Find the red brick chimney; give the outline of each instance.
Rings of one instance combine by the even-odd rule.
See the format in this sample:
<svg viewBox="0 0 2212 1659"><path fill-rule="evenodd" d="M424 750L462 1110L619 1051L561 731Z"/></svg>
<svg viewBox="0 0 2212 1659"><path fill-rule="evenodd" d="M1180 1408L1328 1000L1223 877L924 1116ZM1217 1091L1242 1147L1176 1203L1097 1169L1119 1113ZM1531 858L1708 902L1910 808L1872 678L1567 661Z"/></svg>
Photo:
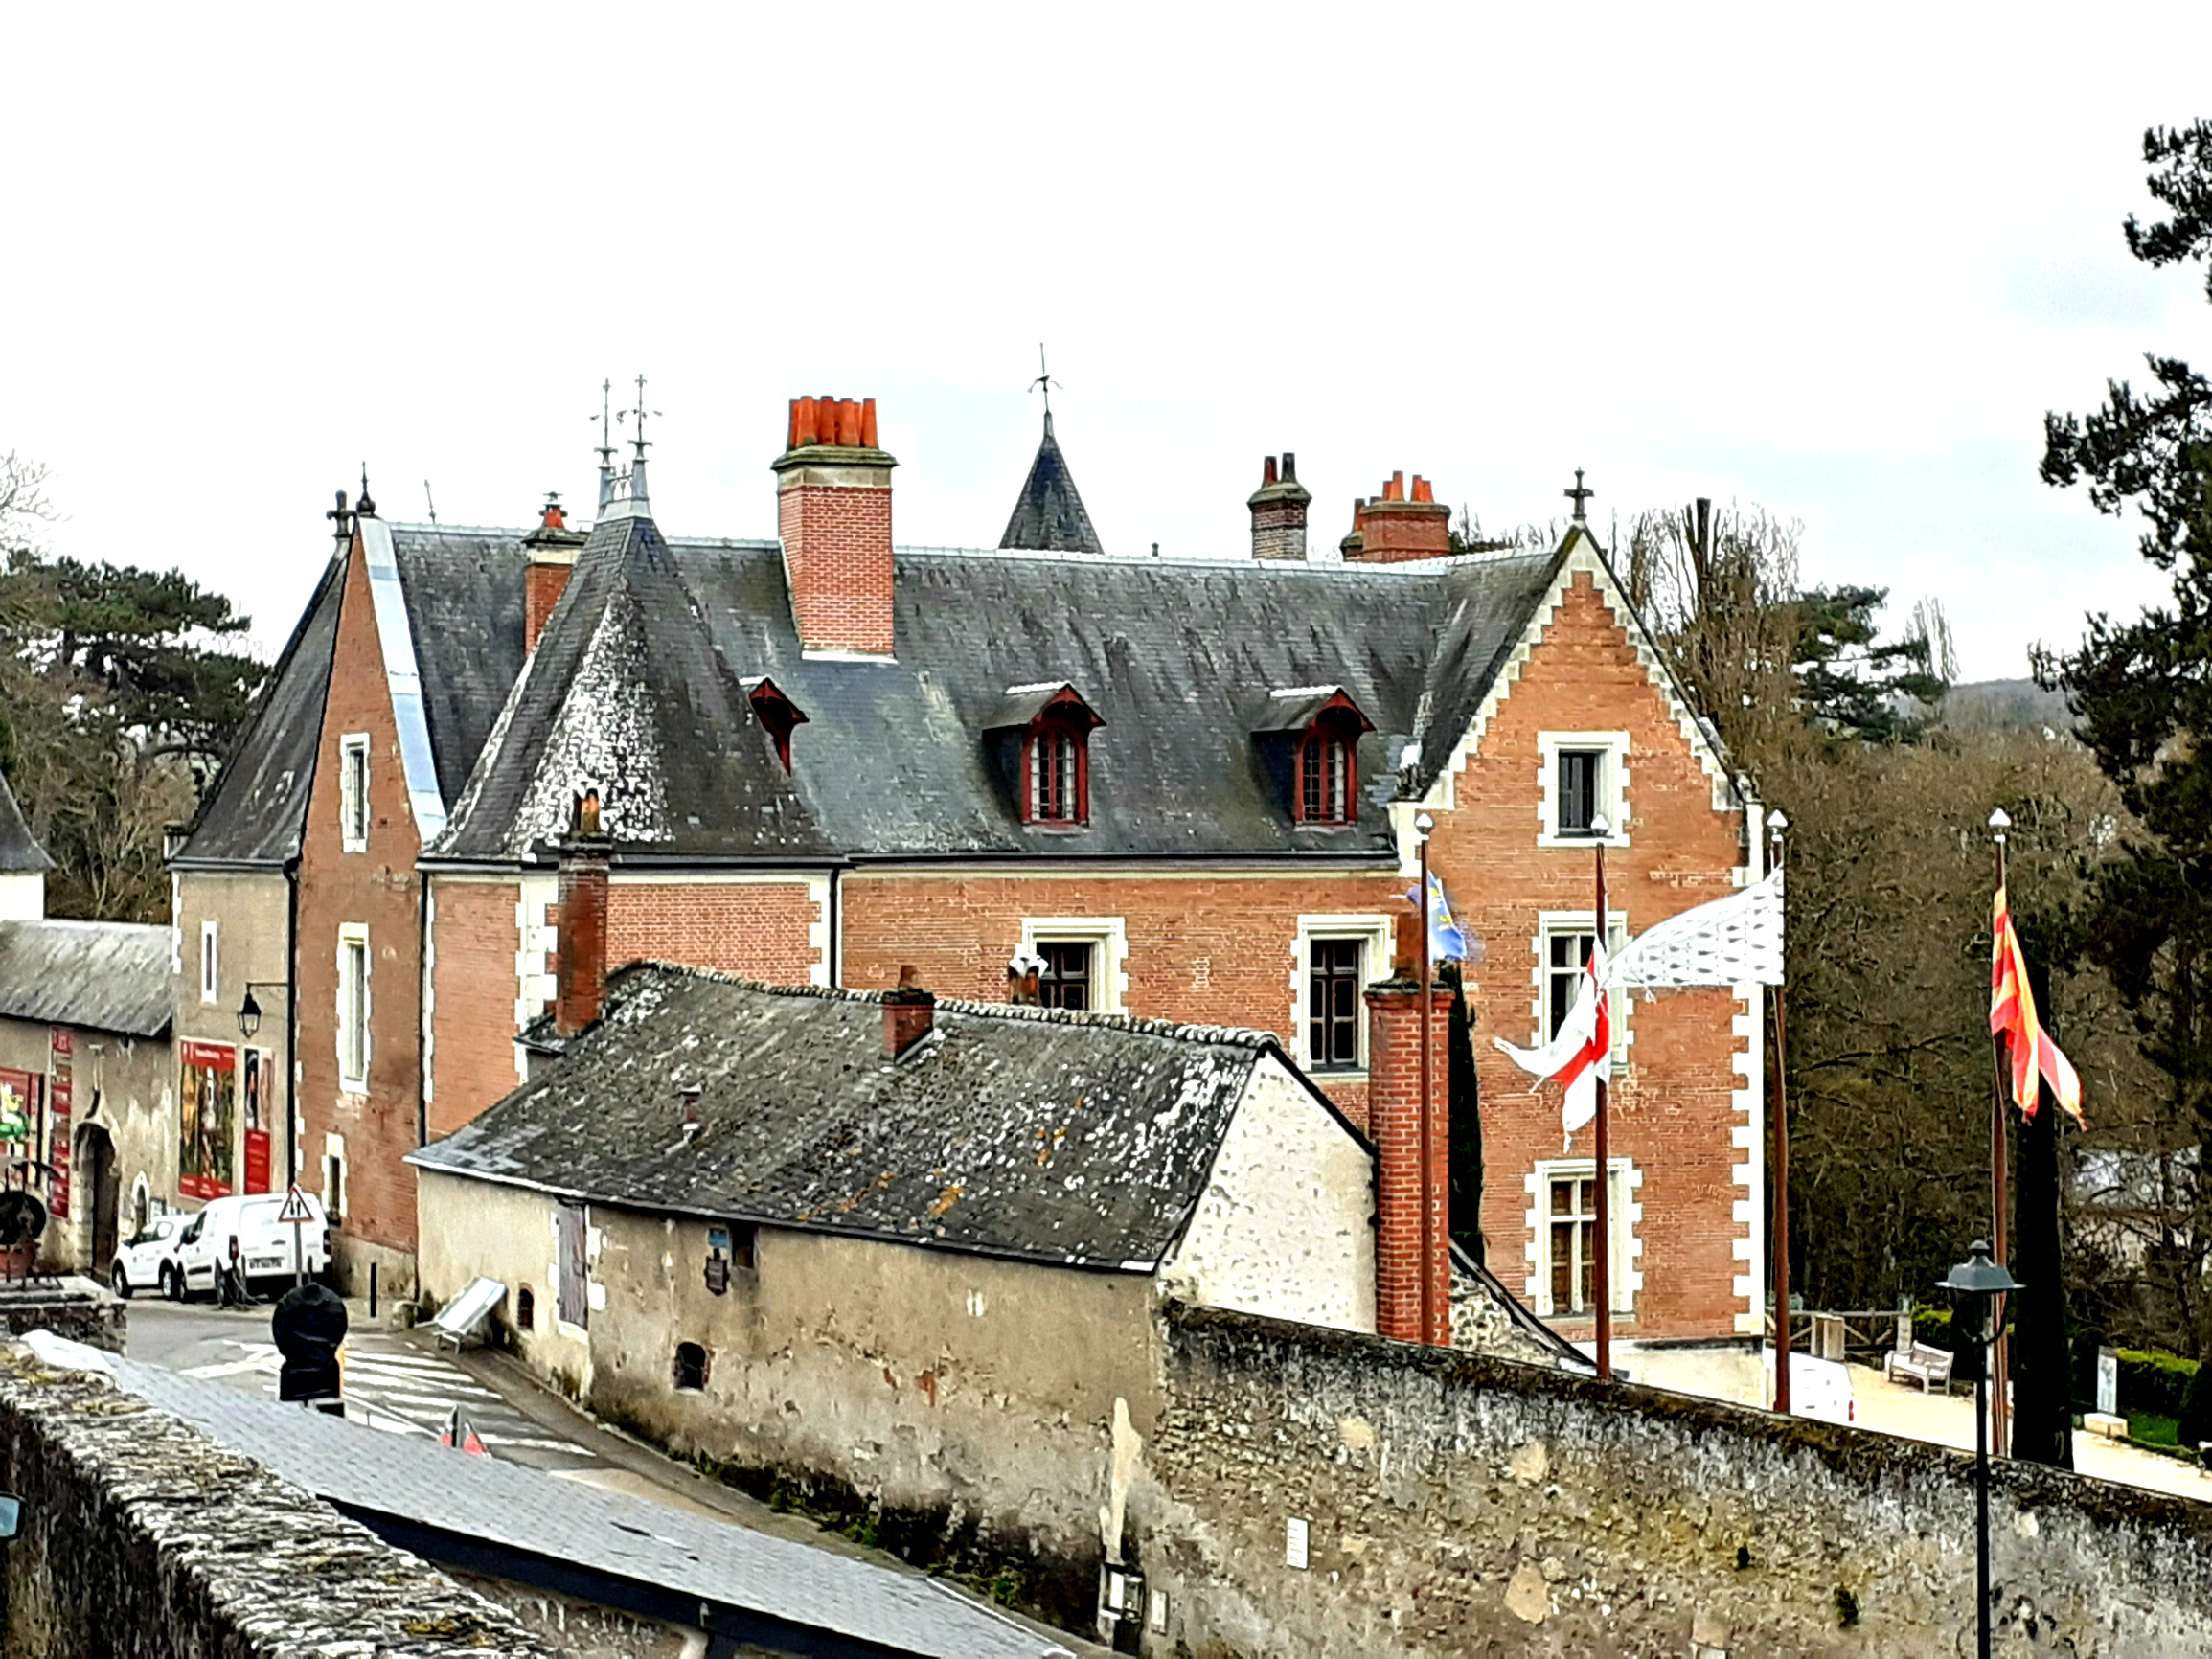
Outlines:
<svg viewBox="0 0 2212 1659"><path fill-rule="evenodd" d="M1377 1321L1380 1335L1448 1347L1450 1341L1448 1156L1448 993L1431 985L1429 1047L1431 1120L1425 1170L1423 1156L1421 1087L1421 991L1417 979L1402 966L1392 979L1370 986L1365 994L1369 1014L1368 1129L1377 1149ZM1425 1310L1424 1281L1429 1296Z"/></svg>
<svg viewBox="0 0 2212 1659"><path fill-rule="evenodd" d="M1430 482L1416 474L1409 493L1402 472L1394 472L1378 497L1355 502L1355 526L1339 546L1345 559L1369 562L1392 562L1447 556L1450 551L1448 507L1435 502Z"/></svg>
<svg viewBox="0 0 2212 1659"><path fill-rule="evenodd" d="M559 848L555 1024L558 1034L568 1037L595 1021L603 1010L606 972L610 840L601 832L599 795L595 789L576 799L571 830Z"/></svg>
<svg viewBox="0 0 2212 1659"><path fill-rule="evenodd" d="M1265 457L1263 485L1247 499L1251 516L1251 549L1254 559L1303 561L1307 557L1307 525L1311 493L1296 481L1294 453L1285 451L1278 462L1274 456Z"/></svg>
<svg viewBox="0 0 2212 1659"><path fill-rule="evenodd" d="M583 533L567 528L558 493L549 492L541 513L541 523L523 539L527 557L525 595L525 653L534 650L546 623L573 573L577 554L586 539Z"/></svg>
<svg viewBox="0 0 2212 1659"><path fill-rule="evenodd" d="M804 651L888 657L893 649L893 568L890 474L897 462L878 445L876 401L805 398L791 401L787 450L772 466L779 478L779 527L793 614Z"/></svg>
<svg viewBox="0 0 2212 1659"><path fill-rule="evenodd" d="M909 964L900 967L899 986L883 994L883 1031L885 1058L896 1059L914 1043L928 1034L933 1026L934 995L918 984L917 969Z"/></svg>

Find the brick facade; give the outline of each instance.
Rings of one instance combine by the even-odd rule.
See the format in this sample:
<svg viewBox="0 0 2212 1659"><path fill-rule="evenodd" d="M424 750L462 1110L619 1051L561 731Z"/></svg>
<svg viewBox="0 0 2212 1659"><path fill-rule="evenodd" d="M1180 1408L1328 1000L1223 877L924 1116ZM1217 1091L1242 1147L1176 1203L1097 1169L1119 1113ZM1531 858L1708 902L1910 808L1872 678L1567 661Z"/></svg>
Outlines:
<svg viewBox="0 0 2212 1659"><path fill-rule="evenodd" d="M450 1133L520 1082L512 1038L518 1026L520 975L525 966L541 976L545 967L542 950L527 965L521 948L522 891L520 883L440 875L432 877L433 952L432 1058L428 1126L432 1139Z"/></svg>
<svg viewBox="0 0 2212 1659"><path fill-rule="evenodd" d="M421 843L411 812L361 541L356 535L348 558L332 668L301 853L297 956L302 1183L321 1193L333 1135L343 1141L344 1204L332 1246L341 1275L352 1284L373 1260L410 1276L416 1231L414 1180L401 1159L418 1145L421 1102L421 892L415 865ZM350 1087L339 1077L340 942L347 927L365 928L370 962L367 1087ZM368 831L365 851L346 851L341 826L342 745L355 734L368 738Z"/></svg>
<svg viewBox="0 0 2212 1659"><path fill-rule="evenodd" d="M787 449L777 462L779 529L795 625L806 650L888 655L892 652L894 571L890 474L897 462L878 447L875 401L803 398L793 401Z"/></svg>
<svg viewBox="0 0 2212 1659"><path fill-rule="evenodd" d="M1448 1052L1446 1037L1450 997L1431 988L1427 1102L1423 1102L1422 990L1417 981L1394 980L1379 983L1365 993L1370 1023L1369 1121L1376 1150L1377 1330L1386 1336L1448 1347L1451 1339L1451 1279L1448 1249Z"/></svg>
<svg viewBox="0 0 2212 1659"><path fill-rule="evenodd" d="M822 902L807 882L635 882L617 878L609 889L608 959L610 966L647 958L724 970L774 983L807 984L826 981Z"/></svg>

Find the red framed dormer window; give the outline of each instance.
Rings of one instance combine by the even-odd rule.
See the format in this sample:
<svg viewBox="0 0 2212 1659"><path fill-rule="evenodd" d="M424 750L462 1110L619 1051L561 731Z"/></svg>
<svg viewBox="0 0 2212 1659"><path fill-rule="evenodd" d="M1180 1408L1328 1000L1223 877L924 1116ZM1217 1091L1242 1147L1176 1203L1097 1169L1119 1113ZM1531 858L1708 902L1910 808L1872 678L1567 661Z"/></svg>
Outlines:
<svg viewBox="0 0 2212 1659"><path fill-rule="evenodd" d="M752 685L747 694L755 717L769 736L784 769L789 773L792 763L791 738L797 724L806 723L810 718L764 675Z"/></svg>
<svg viewBox="0 0 2212 1659"><path fill-rule="evenodd" d="M1304 739L1299 749L1297 789L1298 820L1305 823L1338 824L1351 822L1357 815L1357 749L1349 735L1336 725L1316 723Z"/></svg>
<svg viewBox="0 0 2212 1659"><path fill-rule="evenodd" d="M1088 822L1088 773L1087 730L1073 720L1047 713L1031 727L1024 749L1024 797L1028 823L1049 826L1077 827Z"/></svg>

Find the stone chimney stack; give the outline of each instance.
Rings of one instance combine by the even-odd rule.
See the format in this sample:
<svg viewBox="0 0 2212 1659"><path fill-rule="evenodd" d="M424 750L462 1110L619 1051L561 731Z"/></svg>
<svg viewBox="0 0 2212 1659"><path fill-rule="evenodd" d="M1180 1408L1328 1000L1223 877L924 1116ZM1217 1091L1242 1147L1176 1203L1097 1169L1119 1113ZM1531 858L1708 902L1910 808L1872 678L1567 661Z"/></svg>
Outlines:
<svg viewBox="0 0 2212 1659"><path fill-rule="evenodd" d="M884 1057L894 1060L931 1031L933 1024L934 995L918 984L917 969L909 964L901 966L898 987L883 995Z"/></svg>
<svg viewBox="0 0 2212 1659"><path fill-rule="evenodd" d="M790 403L787 451L772 465L779 481L779 528L794 621L806 654L888 658L893 650L893 562L890 474L897 461L878 446L876 401L804 397Z"/></svg>
<svg viewBox="0 0 2212 1659"><path fill-rule="evenodd" d="M610 838L602 833L599 794L594 789L576 799L570 831L559 848L555 1026L559 1035L569 1036L597 1021L604 1004L606 974Z"/></svg>
<svg viewBox="0 0 2212 1659"><path fill-rule="evenodd" d="M586 538L582 532L568 529L558 493L549 492L541 513L541 523L523 539L527 556L525 598L526 653L534 651L546 623L571 577L578 553Z"/></svg>
<svg viewBox="0 0 2212 1659"><path fill-rule="evenodd" d="M1416 474L1409 492L1403 473L1395 471L1377 498L1355 501L1355 526L1340 545L1344 559L1367 562L1393 562L1448 556L1450 551L1449 508L1435 502L1430 482Z"/></svg>
<svg viewBox="0 0 2212 1659"><path fill-rule="evenodd" d="M1247 500L1251 515L1251 547L1254 559L1304 561L1307 557L1308 511L1311 494L1296 481L1294 453L1286 451L1280 458L1265 457L1263 484Z"/></svg>
<svg viewBox="0 0 2212 1659"><path fill-rule="evenodd" d="M1377 1149L1377 1322L1380 1335L1448 1347L1451 1337L1448 1169L1448 992L1432 985L1429 999L1430 1121L1425 1162L1421 1083L1421 989L1415 976L1402 965L1392 979L1370 986L1365 994L1370 1019L1368 1130Z"/></svg>

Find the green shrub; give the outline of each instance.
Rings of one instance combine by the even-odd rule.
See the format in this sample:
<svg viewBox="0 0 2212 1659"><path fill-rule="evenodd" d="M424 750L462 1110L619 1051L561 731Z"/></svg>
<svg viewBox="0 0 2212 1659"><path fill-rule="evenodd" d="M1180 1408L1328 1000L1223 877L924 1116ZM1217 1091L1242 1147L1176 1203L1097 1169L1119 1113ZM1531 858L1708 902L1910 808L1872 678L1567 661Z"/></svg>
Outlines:
<svg viewBox="0 0 2212 1659"><path fill-rule="evenodd" d="M2188 1387L2200 1370L2197 1362L2168 1353L2120 1349L2117 1352L2118 1372L2118 1411L2123 1415L2148 1413L2178 1420L2184 1416Z"/></svg>

